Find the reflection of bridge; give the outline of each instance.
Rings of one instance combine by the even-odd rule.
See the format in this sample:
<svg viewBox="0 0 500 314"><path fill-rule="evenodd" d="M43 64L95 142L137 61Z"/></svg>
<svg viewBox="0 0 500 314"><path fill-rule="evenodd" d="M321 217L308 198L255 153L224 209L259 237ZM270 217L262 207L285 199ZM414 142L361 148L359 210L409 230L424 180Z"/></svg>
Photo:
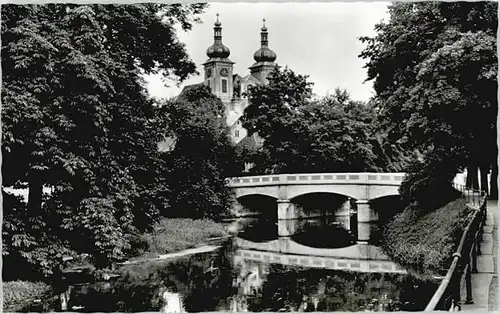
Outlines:
<svg viewBox="0 0 500 314"><path fill-rule="evenodd" d="M236 252L236 261L252 260L267 263L299 266L361 272L407 273L404 269L390 260L380 249L374 246L363 244L354 245L349 247L337 249L324 249L312 248L301 245L287 238L282 238L265 243L257 243L237 238L236 243L238 249Z"/></svg>
<svg viewBox="0 0 500 314"><path fill-rule="evenodd" d="M398 189L404 176L404 173L325 173L321 174L288 174L256 176L229 179L229 186L235 190L236 197L241 203L242 198L253 196L262 196L274 199L277 212L279 236L289 236L295 233L298 219L307 218L303 209L295 200L306 195L323 193L339 195L345 198L347 203L349 198L355 200L357 212L358 243L367 243L370 239L372 224L378 220L378 215L370 205L373 200L384 197L398 195ZM349 216L350 205L343 204L336 216ZM338 211L338 207L333 209Z"/></svg>

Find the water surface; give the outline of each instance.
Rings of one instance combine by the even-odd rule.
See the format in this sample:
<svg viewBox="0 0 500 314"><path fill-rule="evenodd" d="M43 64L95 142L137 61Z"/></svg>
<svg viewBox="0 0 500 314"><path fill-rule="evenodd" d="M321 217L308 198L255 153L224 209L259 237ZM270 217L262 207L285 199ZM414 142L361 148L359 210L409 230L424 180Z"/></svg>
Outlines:
<svg viewBox="0 0 500 314"><path fill-rule="evenodd" d="M134 312L151 311L174 312L240 311L260 312L265 311L419 311L423 310L437 287L435 283L421 281L405 274L352 272L337 270L285 265L277 263L246 259L240 254L234 254L239 248L235 246L235 239L230 239L220 250L158 262L148 262L141 264L124 266L120 271L120 277L104 282L74 282L61 285L59 293L65 291L68 296L67 310L82 312ZM355 235L333 223L327 222L306 224L304 229L291 239L304 245L327 248L346 247L354 244ZM277 226L272 220L260 219L239 220L240 238L257 243L265 242L277 239ZM51 310L62 310L56 307Z"/></svg>

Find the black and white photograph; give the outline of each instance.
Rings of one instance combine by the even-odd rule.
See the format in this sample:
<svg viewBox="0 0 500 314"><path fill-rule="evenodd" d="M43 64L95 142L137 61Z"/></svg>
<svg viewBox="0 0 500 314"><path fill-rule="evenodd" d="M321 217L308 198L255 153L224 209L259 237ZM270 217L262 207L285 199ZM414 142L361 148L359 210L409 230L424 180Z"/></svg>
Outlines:
<svg viewBox="0 0 500 314"><path fill-rule="evenodd" d="M292 2L209 2L180 1L96 2L3 2L0 6L1 71L2 299L4 312L25 313L73 312L78 313L152 312L171 313L212 312L357 312L498 311L498 59L497 55L498 1Z"/></svg>

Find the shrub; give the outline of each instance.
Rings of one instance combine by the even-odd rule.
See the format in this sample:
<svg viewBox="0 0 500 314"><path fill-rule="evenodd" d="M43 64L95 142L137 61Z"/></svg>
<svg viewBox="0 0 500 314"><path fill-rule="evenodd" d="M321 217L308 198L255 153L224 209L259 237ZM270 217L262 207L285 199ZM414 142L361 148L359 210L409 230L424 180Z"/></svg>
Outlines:
<svg viewBox="0 0 500 314"><path fill-rule="evenodd" d="M452 182L457 172L457 168L451 163L448 164L443 161L435 161L432 158L424 163L416 162L412 164L405 177L399 189L399 193L405 206L413 206L417 213L425 213L430 212L445 205L460 196L460 192L453 188Z"/></svg>
<svg viewBox="0 0 500 314"><path fill-rule="evenodd" d="M40 299L45 295L50 292L50 288L47 284L40 282L18 281L10 281L8 282L3 282L3 310L7 312L16 311L20 311L28 308L34 300Z"/></svg>

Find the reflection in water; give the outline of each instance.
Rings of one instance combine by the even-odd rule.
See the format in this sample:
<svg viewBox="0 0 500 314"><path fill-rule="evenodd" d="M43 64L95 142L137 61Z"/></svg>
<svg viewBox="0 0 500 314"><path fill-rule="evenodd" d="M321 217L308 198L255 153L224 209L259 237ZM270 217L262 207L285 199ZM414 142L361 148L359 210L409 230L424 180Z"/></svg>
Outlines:
<svg viewBox="0 0 500 314"><path fill-rule="evenodd" d="M295 231L291 237L296 242L309 246L319 248L337 248L350 246L356 242L356 233L350 227L349 222L339 221L339 217L333 216L327 216L319 218L290 220L281 221L287 225L288 229ZM276 219L262 217L256 218L238 218L227 227L232 233L243 239L255 242L266 242L274 240L278 238L278 223Z"/></svg>
<svg viewBox="0 0 500 314"><path fill-rule="evenodd" d="M174 293L168 291L168 290L161 293L160 294L162 298L163 302L163 306L161 310L161 312L168 313L180 313L185 312L184 305L183 307L182 300L182 296L178 293Z"/></svg>
<svg viewBox="0 0 500 314"><path fill-rule="evenodd" d="M346 247L352 245L356 243L356 235L349 230L347 230L340 225L334 223L329 225L317 227L311 227L305 232L300 233L290 238L298 243L311 247L320 248L337 248ZM336 239L333 242L332 239Z"/></svg>
<svg viewBox="0 0 500 314"><path fill-rule="evenodd" d="M277 239L278 237L278 226L276 220L272 219L258 218L241 218L233 223L240 225L239 230L238 237L242 238L246 240L257 242L265 242Z"/></svg>
<svg viewBox="0 0 500 314"><path fill-rule="evenodd" d="M422 310L436 288L434 284L418 281L406 275L394 274L360 273L282 265L234 258L232 244L228 243L221 251L190 256L166 263L127 266L123 276L115 281L76 285L72 287L68 301L68 308L81 312L129 312L150 311L173 312L238 311L371 311Z"/></svg>
<svg viewBox="0 0 500 314"><path fill-rule="evenodd" d="M62 290L66 290L64 304L65 308L51 308L52 311L64 309L81 312L144 312L149 311L172 312L243 311L305 311L422 311L437 287L434 283L419 281L408 275L380 273L360 273L326 269L283 265L262 261L253 261L234 254L237 249L231 239L218 251L188 256L168 261L124 266L119 277L106 282L100 282L66 285ZM313 223L304 227L305 232L295 235L294 240L310 246L321 247L336 247L350 245L355 238L346 229L328 221L322 224ZM272 219L250 219L238 219L233 225L238 236L251 241L262 242L277 239L277 225Z"/></svg>
<svg viewBox="0 0 500 314"><path fill-rule="evenodd" d="M233 293L233 264L231 258L232 247L228 245L217 252L200 254L178 259L168 263L153 263L132 265L125 267L122 277L108 282L100 282L75 285L71 291L71 296L69 300L69 308L81 307L80 312L144 312L148 311L179 312L183 311L190 312L212 311L228 307L230 298Z"/></svg>
<svg viewBox="0 0 500 314"><path fill-rule="evenodd" d="M246 308L240 306L240 310L247 310L256 312L267 311L367 311L395 311L399 310L412 311L422 311L435 289L434 284L419 282L405 275L393 274L363 273L355 273L288 266L272 264L257 264L251 261L248 268L260 267L256 280L246 282L247 288L239 291L249 291L245 296L245 301Z"/></svg>

